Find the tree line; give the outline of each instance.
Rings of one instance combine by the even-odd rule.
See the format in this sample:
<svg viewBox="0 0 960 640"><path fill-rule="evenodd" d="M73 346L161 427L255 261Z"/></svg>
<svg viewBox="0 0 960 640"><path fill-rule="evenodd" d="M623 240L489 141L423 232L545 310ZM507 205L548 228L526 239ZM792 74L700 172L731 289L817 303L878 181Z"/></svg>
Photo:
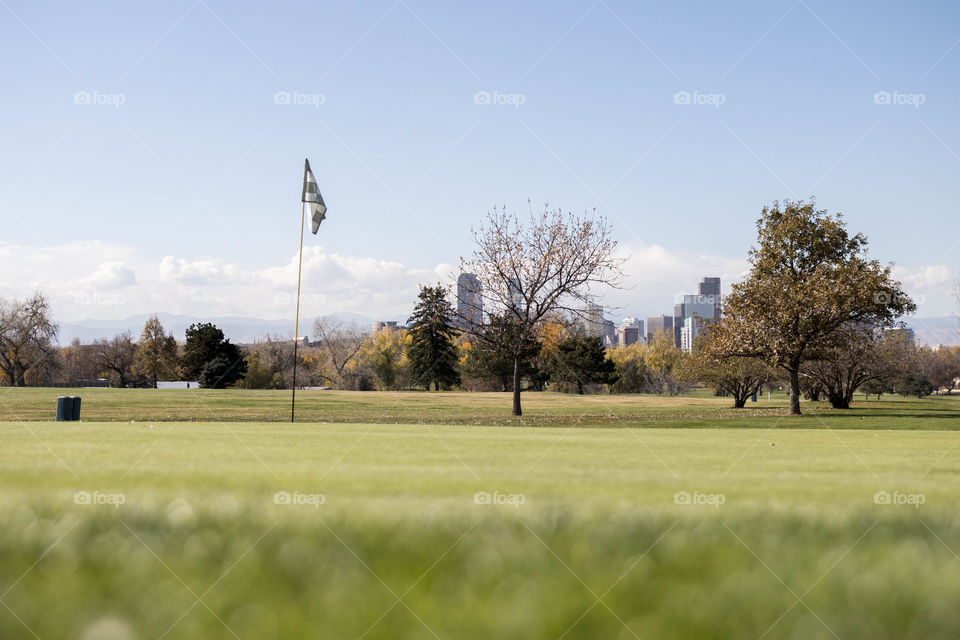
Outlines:
<svg viewBox="0 0 960 640"><path fill-rule="evenodd" d="M373 333L330 316L316 319L312 342L297 355L301 385L361 390L434 389L500 390L513 392L513 414L521 415L520 391L550 389L575 392L679 394L697 384L730 396L738 408L762 388L788 388L791 413L800 413L800 398L827 399L835 408L848 408L856 392L923 395L950 388L959 376L960 348L933 350L915 346L899 318L917 308L892 276L890 267L868 257L866 237L848 232L843 218L802 202L784 202L764 208L757 222L757 242L749 252L750 271L724 300L720 321L702 324L692 355L679 351L670 332L656 335L646 343L607 351L583 309L598 286L618 286L622 265L610 227L602 217L572 214L545 208L522 222L517 215L494 209L474 234L476 250L462 266L479 276L486 314L460 313L450 304L451 290L440 285L422 286L408 328ZM39 293L25 300L0 300L0 379L10 387L107 378L113 386L155 386L160 380L189 379L213 388L283 389L291 386L294 358L292 341L270 336L246 348L230 343L219 328L206 322L190 326L182 343L169 335L155 315L147 321L138 341L127 332L86 345L55 346L58 330L50 318L49 302Z"/></svg>

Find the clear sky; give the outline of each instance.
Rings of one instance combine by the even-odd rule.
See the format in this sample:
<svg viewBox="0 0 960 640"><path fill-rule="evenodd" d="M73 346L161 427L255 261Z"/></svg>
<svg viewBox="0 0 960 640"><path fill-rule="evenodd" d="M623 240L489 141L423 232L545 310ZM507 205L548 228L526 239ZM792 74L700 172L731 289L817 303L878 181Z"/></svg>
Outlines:
<svg viewBox="0 0 960 640"><path fill-rule="evenodd" d="M447 277L471 250L469 229L495 204L525 212L527 201L608 216L629 261L628 289L608 296L624 316L670 313L675 295L693 292L702 275L721 275L726 285L742 273L760 208L774 200L816 197L819 207L844 213L851 229L869 235L872 256L897 265L897 274L921 303L920 316L943 316L957 309L949 291L960 276L960 86L960 4L953 2L770 0L752 2L508 1L234 2L207 0L84 3L0 0L0 220L0 296L22 295L37 287L51 295L58 319L113 318L154 311L210 316L291 317L303 157L309 157L330 210L318 236L307 238L304 276L305 316L340 311L403 320L419 284Z"/></svg>

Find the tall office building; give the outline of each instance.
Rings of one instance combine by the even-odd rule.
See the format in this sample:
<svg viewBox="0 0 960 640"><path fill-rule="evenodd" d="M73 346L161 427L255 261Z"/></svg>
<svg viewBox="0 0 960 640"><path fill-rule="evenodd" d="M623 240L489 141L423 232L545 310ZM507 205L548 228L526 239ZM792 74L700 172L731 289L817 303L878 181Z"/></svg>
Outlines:
<svg viewBox="0 0 960 640"><path fill-rule="evenodd" d="M717 316L717 308L714 301L715 297L711 295L704 296L696 295L683 295L681 303L675 305L674 314L674 321L675 343L677 347L682 347L681 335L681 331L684 326L687 319L695 317L699 318L707 322L713 322Z"/></svg>
<svg viewBox="0 0 960 640"><path fill-rule="evenodd" d="M478 277L472 273L462 273L457 279L457 314L456 325L463 329L482 324L483 318L483 308L481 283Z"/></svg>
<svg viewBox="0 0 960 640"><path fill-rule="evenodd" d="M700 301L713 303L714 311L713 320L719 320L721 312L721 281L719 277L704 277L702 281L698 284L698 294Z"/></svg>
<svg viewBox="0 0 960 640"><path fill-rule="evenodd" d="M630 317L631 318L624 318L620 325L616 330L616 347L622 348L638 342L645 338L643 331L644 324L642 320Z"/></svg>
<svg viewBox="0 0 960 640"><path fill-rule="evenodd" d="M585 332L587 336L596 337L604 337L604 325L603 306L596 304L589 304L582 310L582 319L584 323Z"/></svg>
<svg viewBox="0 0 960 640"><path fill-rule="evenodd" d="M660 332L665 332L672 336L674 332L673 327L673 323L674 317L660 314L660 315L647 318L647 332L646 336L648 342L652 340L653 336Z"/></svg>

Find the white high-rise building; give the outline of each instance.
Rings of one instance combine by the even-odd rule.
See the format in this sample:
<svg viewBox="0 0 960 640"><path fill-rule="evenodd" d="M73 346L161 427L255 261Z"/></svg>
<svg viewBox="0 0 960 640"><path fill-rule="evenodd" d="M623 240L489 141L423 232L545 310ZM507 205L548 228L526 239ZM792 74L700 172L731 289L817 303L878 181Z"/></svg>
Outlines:
<svg viewBox="0 0 960 640"><path fill-rule="evenodd" d="M686 353L692 353L694 342L699 334L698 316L692 316L684 319L680 332L681 350Z"/></svg>

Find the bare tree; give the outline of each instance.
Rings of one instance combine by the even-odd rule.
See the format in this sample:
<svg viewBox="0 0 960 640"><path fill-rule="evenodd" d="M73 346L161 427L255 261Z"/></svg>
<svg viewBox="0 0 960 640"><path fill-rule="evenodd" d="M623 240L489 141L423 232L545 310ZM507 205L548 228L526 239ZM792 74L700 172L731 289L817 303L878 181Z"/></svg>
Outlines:
<svg viewBox="0 0 960 640"><path fill-rule="evenodd" d="M267 334L264 340L258 343L253 350L261 359L266 366L275 374L279 374L282 388L287 388L287 382L291 380L294 361L293 346L290 339L277 339Z"/></svg>
<svg viewBox="0 0 960 640"><path fill-rule="evenodd" d="M543 211L530 213L529 220L522 224L517 216L503 209L494 209L480 228L473 231L475 249L470 260L463 261L464 270L472 272L479 278L484 305L502 318L497 331L489 331L474 313L463 314L459 320L476 339L487 342L513 360L513 415L521 416L521 363L539 336L540 324L560 311L582 316L582 307L590 302L591 288L618 285L623 259L615 257L616 241L612 239L612 229L603 217L585 214L581 216L545 207Z"/></svg>
<svg viewBox="0 0 960 640"><path fill-rule="evenodd" d="M106 373L117 386L124 388L133 378L133 370L137 345L133 341L128 331L117 335L109 340L102 340L94 342L95 348L95 359L101 372Z"/></svg>
<svg viewBox="0 0 960 640"><path fill-rule="evenodd" d="M0 298L0 371L6 378L9 386L25 386L27 372L34 368L41 367L54 356L55 350L53 343L58 333L58 328L51 320L49 303L41 293L35 293L32 297L21 301L15 300L4 301Z"/></svg>
<svg viewBox="0 0 960 640"><path fill-rule="evenodd" d="M347 324L334 316L324 316L316 320L314 327L314 338L319 342L321 350L334 375L324 377L339 388L343 388L344 382L344 374L347 367L355 358L363 345L367 335L361 328L354 323Z"/></svg>

